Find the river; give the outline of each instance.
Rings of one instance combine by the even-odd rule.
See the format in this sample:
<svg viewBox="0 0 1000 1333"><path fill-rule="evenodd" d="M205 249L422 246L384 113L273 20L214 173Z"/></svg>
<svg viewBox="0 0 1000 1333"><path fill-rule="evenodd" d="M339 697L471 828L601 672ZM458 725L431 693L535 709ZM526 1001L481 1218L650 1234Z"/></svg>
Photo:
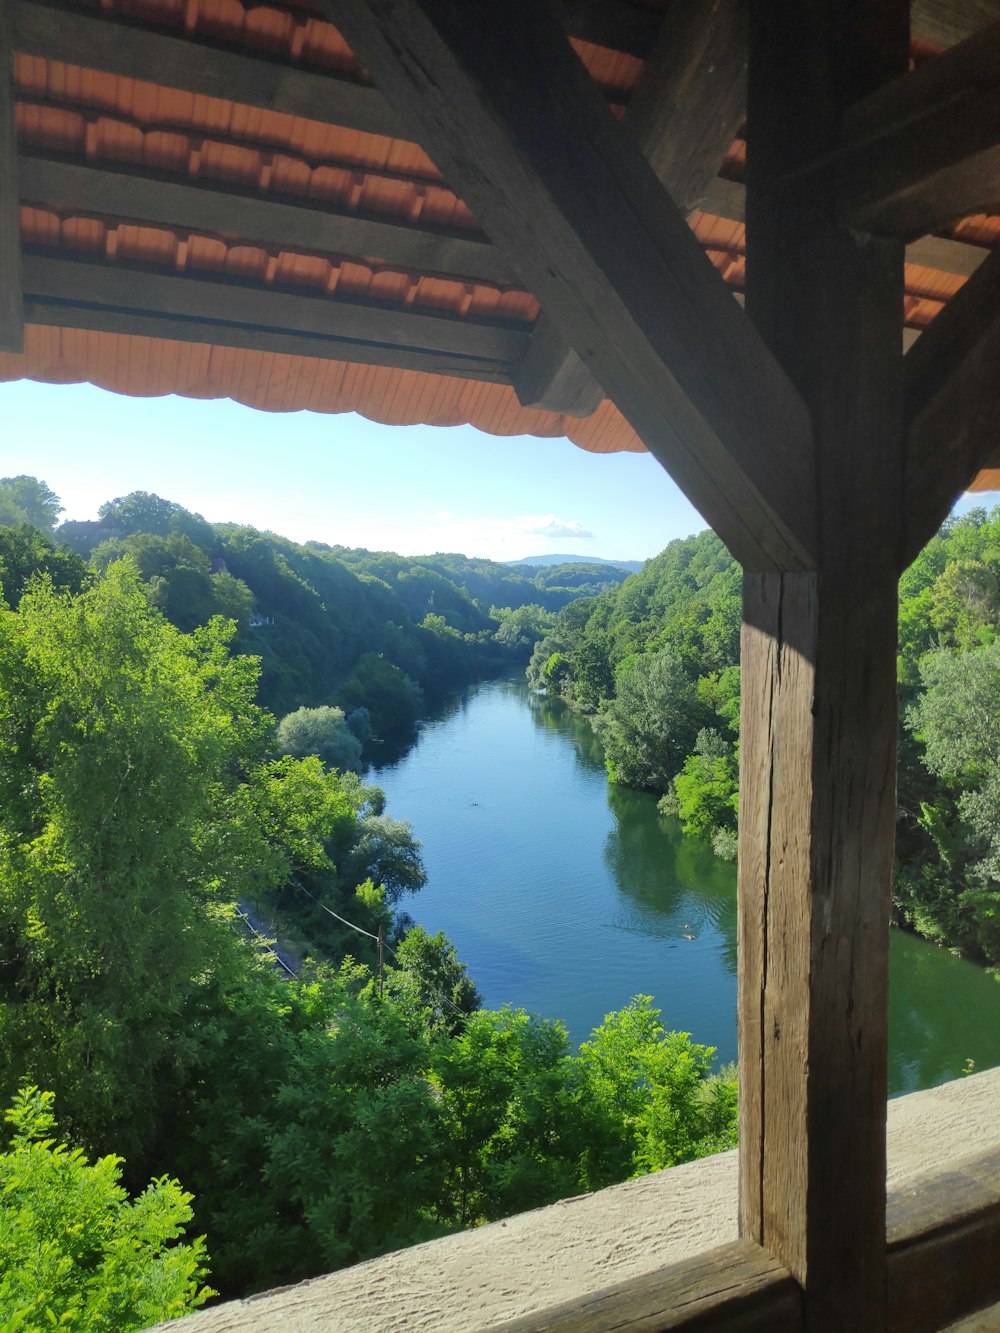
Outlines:
<svg viewBox="0 0 1000 1333"><path fill-rule="evenodd" d="M416 744L402 759L369 774L386 791L390 813L410 820L421 843L429 883L403 906L430 931L447 933L491 1008L507 1003L565 1021L574 1044L586 1039L595 1025L637 993L652 994L667 1025L717 1049L720 1062L736 1055L736 867L715 857L705 844L682 835L677 821L659 816L652 796L608 785L598 743L588 723L559 702L532 694L523 681L502 679L472 687L423 726ZM1000 985L981 969L923 940L893 930L890 965L890 1093L897 1094L935 1085L960 1074L968 1059L979 1069L1000 1065Z"/></svg>

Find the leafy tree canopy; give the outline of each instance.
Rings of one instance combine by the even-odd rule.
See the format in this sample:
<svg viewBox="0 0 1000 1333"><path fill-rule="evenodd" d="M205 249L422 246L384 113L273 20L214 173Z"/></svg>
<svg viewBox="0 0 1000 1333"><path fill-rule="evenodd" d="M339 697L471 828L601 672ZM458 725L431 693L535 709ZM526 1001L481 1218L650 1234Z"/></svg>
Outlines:
<svg viewBox="0 0 1000 1333"><path fill-rule="evenodd" d="M126 1333L191 1312L214 1294L204 1283L207 1259L203 1237L186 1244L179 1241L192 1217L191 1198L174 1179L158 1178L133 1200L120 1184L121 1160L111 1155L90 1163L81 1151L57 1141L51 1093L23 1087L3 1117L12 1128L11 1143L0 1159L0 1328L15 1333L56 1327L88 1333Z"/></svg>
<svg viewBox="0 0 1000 1333"><path fill-rule="evenodd" d="M57 516L63 509L58 497L45 483L34 477L23 474L0 478L0 525L11 526L27 523L49 537L53 533Z"/></svg>

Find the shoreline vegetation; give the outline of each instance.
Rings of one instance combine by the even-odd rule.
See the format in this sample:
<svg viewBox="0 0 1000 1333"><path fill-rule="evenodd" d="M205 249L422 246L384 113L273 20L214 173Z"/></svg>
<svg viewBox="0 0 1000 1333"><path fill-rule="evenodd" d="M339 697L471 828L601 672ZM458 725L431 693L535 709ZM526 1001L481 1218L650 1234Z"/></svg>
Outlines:
<svg viewBox="0 0 1000 1333"><path fill-rule="evenodd" d="M900 708L897 844L893 891L893 922L994 968L1000 961L1000 507L988 514L981 508L946 524L900 579L898 676ZM530 686L560 698L590 720L603 745L609 780L658 795L662 812L679 815L686 833L709 840L719 856L735 858L738 811L740 570L713 533L705 532L673 543L620 586L564 607L554 627L536 644L526 673Z"/></svg>
<svg viewBox="0 0 1000 1333"><path fill-rule="evenodd" d="M489 1012L447 938L414 927L399 908L424 881L419 843L408 824L386 811L383 793L358 775L366 747L410 727L438 674L524 660L558 604L601 584L592 565L573 588L563 568L538 580L453 556L466 583L482 578L490 610L441 573L392 556L392 582L369 570L383 556L352 552L359 573L330 553L244 530L222 532L223 553L195 540L205 521L153 496L123 497L106 516L123 528L131 501L149 526L96 541L88 559L52 538L59 500L33 478L0 479L0 1065L9 1132L0 1144L0 1309L18 1311L18 1326L127 1330L181 1314L218 1292L227 1297L300 1280L399 1247L732 1146L737 1132L735 1072L712 1073L714 1050L668 1030L649 997L638 995L574 1051L562 1023L509 1008ZM293 967L246 926L240 900L296 943ZM48 1257L43 1267L24 1264L24 1244Z"/></svg>

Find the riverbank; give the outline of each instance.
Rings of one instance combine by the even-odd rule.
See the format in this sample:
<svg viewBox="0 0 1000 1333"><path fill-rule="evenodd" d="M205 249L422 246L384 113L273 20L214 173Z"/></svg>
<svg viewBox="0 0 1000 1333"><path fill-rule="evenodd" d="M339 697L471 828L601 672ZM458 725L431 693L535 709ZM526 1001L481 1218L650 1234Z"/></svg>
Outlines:
<svg viewBox="0 0 1000 1333"><path fill-rule="evenodd" d="M736 952L735 867L716 858L707 844L683 836L677 823L658 814L654 797L608 784L599 741L588 724L557 701L531 694L524 683L506 678L468 689L427 722L409 754L369 775L387 791L390 807L411 821L422 846L429 884L403 907L430 931L445 930L492 1008L506 1002L564 1020L575 1043L585 1039L604 1015L639 992L652 993L668 1025L716 1047L721 1061L735 1058ZM1000 1064L1000 986L981 969L919 938L892 932L889 1087L896 1093L934 1085L960 1075L970 1059L978 1070Z"/></svg>

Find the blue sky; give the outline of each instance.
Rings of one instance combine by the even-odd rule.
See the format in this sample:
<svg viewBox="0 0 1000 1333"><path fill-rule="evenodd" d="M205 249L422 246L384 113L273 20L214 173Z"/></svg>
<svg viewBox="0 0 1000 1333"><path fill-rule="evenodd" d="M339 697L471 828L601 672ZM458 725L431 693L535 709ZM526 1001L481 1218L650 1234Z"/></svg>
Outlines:
<svg viewBox="0 0 1000 1333"><path fill-rule="evenodd" d="M297 541L314 540L415 554L455 551L503 560L556 552L641 560L658 552L670 540L706 526L659 465L648 455L591 456L564 439L497 438L468 427L385 427L351 414L265 413L225 400L203 401L173 397L132 399L87 385L58 386L22 381L0 384L0 475L27 473L44 479L65 504L64 518L94 518L101 502L133 490L150 490L216 521L235 521L273 530ZM999 498L992 493L970 502L992 504Z"/></svg>

